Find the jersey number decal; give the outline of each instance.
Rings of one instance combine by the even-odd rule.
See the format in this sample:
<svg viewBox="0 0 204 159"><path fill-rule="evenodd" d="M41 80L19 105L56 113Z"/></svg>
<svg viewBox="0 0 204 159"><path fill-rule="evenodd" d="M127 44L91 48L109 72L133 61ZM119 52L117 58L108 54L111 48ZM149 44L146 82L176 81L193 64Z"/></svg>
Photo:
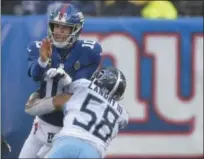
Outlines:
<svg viewBox="0 0 204 159"><path fill-rule="evenodd" d="M119 117L117 113L109 106L108 105L103 114L103 119L99 124L95 125L97 120L97 118L96 114L93 109L88 109L88 106L91 101L98 104L96 104L97 107L98 105L103 103L103 101L95 96L91 95L93 94L88 94L88 95L83 103L80 111L84 112L85 113L90 115L91 116L91 120L87 123L89 124L84 124L80 122L76 119L74 120L73 124L81 127L88 131L91 131L91 129L93 126L95 127L93 132L91 133L94 135L99 138L105 142L107 141L112 134L113 128L115 127L116 121L117 121ZM109 132L105 134L104 135L100 133L100 129L102 129L105 125L109 130ZM111 120L109 119L109 115L111 115L115 119Z"/></svg>
<svg viewBox="0 0 204 159"><path fill-rule="evenodd" d="M85 40L83 41L84 43L83 42L82 47L91 47L89 48L93 49L96 42L91 40Z"/></svg>

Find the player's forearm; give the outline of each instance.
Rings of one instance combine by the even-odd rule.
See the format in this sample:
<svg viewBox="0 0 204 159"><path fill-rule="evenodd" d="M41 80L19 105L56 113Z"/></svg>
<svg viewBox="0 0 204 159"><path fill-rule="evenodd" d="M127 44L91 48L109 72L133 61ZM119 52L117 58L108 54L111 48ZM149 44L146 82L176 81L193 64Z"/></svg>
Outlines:
<svg viewBox="0 0 204 159"><path fill-rule="evenodd" d="M53 104L56 110L57 109L62 109L63 105L71 98L71 94L62 94L64 95L60 95L53 97Z"/></svg>
<svg viewBox="0 0 204 159"><path fill-rule="evenodd" d="M53 104L53 98L47 98L43 99L39 99L34 102L35 103L30 104L26 104L25 112L33 116L38 116L49 113L55 110L55 108Z"/></svg>
<svg viewBox="0 0 204 159"><path fill-rule="evenodd" d="M46 71L47 71L48 67L48 61L44 62L41 61L40 58L33 63L32 64L30 67L30 73L29 73L32 78L36 81L42 80L41 79Z"/></svg>
<svg viewBox="0 0 204 159"><path fill-rule="evenodd" d="M46 98L40 99L40 96L38 92L33 92L35 93L32 93L28 100L26 104L25 111L27 113L33 116L37 116L45 114L50 112L54 110L55 110L55 108L52 102L54 100L51 98Z"/></svg>
<svg viewBox="0 0 204 159"><path fill-rule="evenodd" d="M68 101L71 96L69 95L60 95L50 98L46 98L40 99L38 95L34 93L36 93L37 92L33 93L26 104L25 112L33 116L38 116L49 113L55 110L59 110L63 108L61 107Z"/></svg>

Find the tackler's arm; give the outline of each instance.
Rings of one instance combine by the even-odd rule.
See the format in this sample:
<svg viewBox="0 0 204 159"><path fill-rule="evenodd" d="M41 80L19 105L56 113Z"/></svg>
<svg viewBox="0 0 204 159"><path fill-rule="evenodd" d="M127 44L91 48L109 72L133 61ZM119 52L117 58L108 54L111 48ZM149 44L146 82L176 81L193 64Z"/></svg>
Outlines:
<svg viewBox="0 0 204 159"><path fill-rule="evenodd" d="M33 95L32 93L26 104L25 111L27 113L33 116L38 116L49 113L55 110L60 110L65 103L71 98L72 94L64 94L55 96L50 98L46 98L40 99L39 94L38 92L34 92Z"/></svg>

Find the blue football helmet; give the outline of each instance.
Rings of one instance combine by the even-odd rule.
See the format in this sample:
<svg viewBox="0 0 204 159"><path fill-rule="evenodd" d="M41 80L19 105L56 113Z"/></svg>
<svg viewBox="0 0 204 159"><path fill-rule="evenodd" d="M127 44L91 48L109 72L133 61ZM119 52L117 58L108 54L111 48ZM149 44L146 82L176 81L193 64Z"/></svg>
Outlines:
<svg viewBox="0 0 204 159"><path fill-rule="evenodd" d="M48 27L48 36L52 41L54 45L58 48L63 48L70 47L75 43L79 36L82 30L84 22L84 17L81 11L80 13L72 4L61 4L52 10L50 16L49 14ZM57 42L54 37L53 32L54 24L56 24L70 27L71 29L71 31L67 38L67 39L62 42Z"/></svg>

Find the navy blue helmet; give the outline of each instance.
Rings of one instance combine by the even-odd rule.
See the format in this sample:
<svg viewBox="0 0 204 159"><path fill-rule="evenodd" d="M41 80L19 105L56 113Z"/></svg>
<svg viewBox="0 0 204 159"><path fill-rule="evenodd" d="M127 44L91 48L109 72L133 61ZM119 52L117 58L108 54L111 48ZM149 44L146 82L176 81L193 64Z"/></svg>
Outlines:
<svg viewBox="0 0 204 159"><path fill-rule="evenodd" d="M126 87L126 80L124 75L121 71L116 68L110 67L106 67L108 68L103 68L97 71L92 75L91 79L93 82L95 84L106 91L109 96L116 100L121 100L123 98Z"/></svg>

